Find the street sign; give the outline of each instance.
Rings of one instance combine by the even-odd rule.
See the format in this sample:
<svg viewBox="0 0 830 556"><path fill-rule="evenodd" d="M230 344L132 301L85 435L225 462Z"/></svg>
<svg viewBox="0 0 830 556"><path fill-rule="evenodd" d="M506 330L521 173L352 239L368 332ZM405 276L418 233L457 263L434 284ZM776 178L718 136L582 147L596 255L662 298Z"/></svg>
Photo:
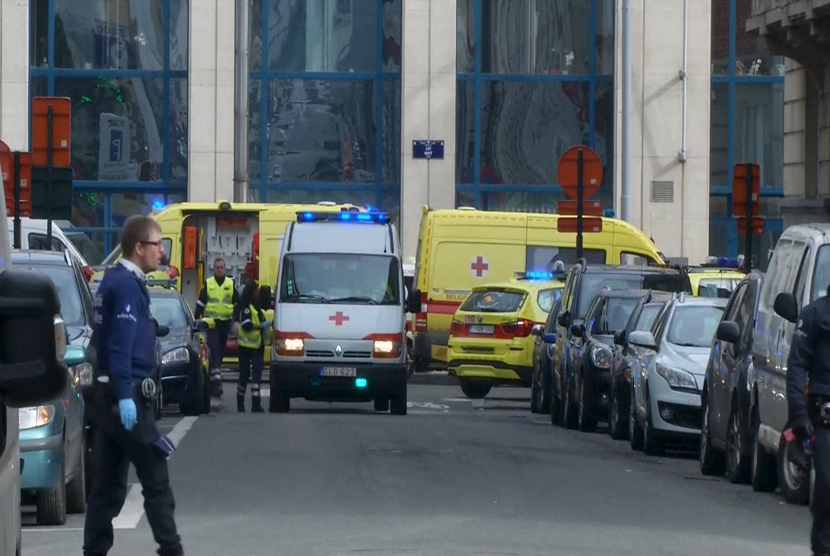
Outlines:
<svg viewBox="0 0 830 556"><path fill-rule="evenodd" d="M32 170L32 217L53 220L71 220L73 200L72 192L73 174L73 169L69 167L52 167L52 180L51 187L48 178L48 167L34 166Z"/></svg>
<svg viewBox="0 0 830 556"><path fill-rule="evenodd" d="M765 227L765 219L761 217L753 217L751 225L752 229L751 231L753 236L759 236L763 235ZM746 218L744 217L737 218L738 235L746 235Z"/></svg>
<svg viewBox="0 0 830 556"><path fill-rule="evenodd" d="M442 140L437 141L433 140L413 140L413 159L444 159L444 141Z"/></svg>
<svg viewBox="0 0 830 556"><path fill-rule="evenodd" d="M733 165L733 216L738 217L739 234L745 235L745 269L747 273L751 270L752 258L752 237L763 233L764 226L763 219L758 217L760 210L760 185L761 173L759 164L741 163ZM747 234L747 221L750 221L751 232Z"/></svg>
<svg viewBox="0 0 830 556"><path fill-rule="evenodd" d="M557 220L557 231L561 233L576 233L578 230L578 218L571 216L560 216ZM600 217L586 217L582 219L582 233L601 233L603 228L602 218Z"/></svg>
<svg viewBox="0 0 830 556"><path fill-rule="evenodd" d="M559 183L567 196L572 199L577 199L578 195L579 168L578 153L582 151L582 191L583 198L590 197L596 193L602 183L603 175L602 163L597 153L592 149L586 146L577 145L568 149L560 158L557 171Z"/></svg>
<svg viewBox="0 0 830 556"><path fill-rule="evenodd" d="M71 127L71 99L67 97L33 97L32 102L31 124L32 128L32 163L36 166L45 166L49 164L48 158L49 126L49 107L52 106L52 125L51 134L53 151L51 165L67 167L70 165Z"/></svg>
<svg viewBox="0 0 830 556"><path fill-rule="evenodd" d="M557 205L557 213L561 216L577 216L578 208L578 202L574 200L560 200ZM601 201L583 201L583 216L603 217L604 213L603 207Z"/></svg>

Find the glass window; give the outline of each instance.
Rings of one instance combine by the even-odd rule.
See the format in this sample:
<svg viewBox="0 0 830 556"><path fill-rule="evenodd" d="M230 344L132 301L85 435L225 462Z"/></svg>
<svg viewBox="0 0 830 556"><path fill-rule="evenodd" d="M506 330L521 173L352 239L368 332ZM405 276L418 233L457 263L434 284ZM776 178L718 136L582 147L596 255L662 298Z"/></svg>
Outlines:
<svg viewBox="0 0 830 556"><path fill-rule="evenodd" d="M712 278L701 278L698 284L698 296L702 297L725 298L729 298L731 293L740 282L740 280L732 278L710 277Z"/></svg>
<svg viewBox="0 0 830 556"><path fill-rule="evenodd" d="M667 341L672 344L687 347L708 347L712 342L715 332L723 314L723 307L707 306L681 306L676 308L672 317L667 336Z"/></svg>
<svg viewBox="0 0 830 556"><path fill-rule="evenodd" d="M402 21L403 16L402 14L403 0L383 0L382 11L382 32L383 54L382 63L384 72L400 73L402 66L402 36L403 32Z"/></svg>
<svg viewBox="0 0 830 556"><path fill-rule="evenodd" d="M382 144L381 155L382 181L386 183L397 184L401 182L401 150L402 124L401 85L400 81L383 81L382 86Z"/></svg>
<svg viewBox="0 0 830 556"><path fill-rule="evenodd" d="M456 0L457 10L457 21L456 19L457 33L456 68L458 73L473 73L475 70L475 57L476 39L475 16L475 0Z"/></svg>
<svg viewBox="0 0 830 556"><path fill-rule="evenodd" d="M250 79L248 83L249 95L248 134L248 164L249 180L252 182L260 181L262 177L262 142L261 138L262 112L261 108L264 101L263 94L263 82L258 79ZM281 149L280 153L284 154L284 142L280 142L274 145L276 149Z"/></svg>
<svg viewBox="0 0 830 556"><path fill-rule="evenodd" d="M105 194L100 192L80 190L76 188L73 192L73 202L71 223L76 227L92 228L105 227L106 225L104 218Z"/></svg>
<svg viewBox="0 0 830 556"><path fill-rule="evenodd" d="M347 190L343 191L331 190L276 189L269 189L266 193L266 203L282 203L315 204L319 202L333 202L339 204L349 203L362 206L375 204L377 196L375 190Z"/></svg>
<svg viewBox="0 0 830 556"><path fill-rule="evenodd" d="M600 292L604 288L611 290L651 289L668 292L677 292L684 291L685 279L680 273L650 274L642 275L629 272L623 273L587 273L582 276L579 301L580 308L577 318L583 318L587 306Z"/></svg>
<svg viewBox="0 0 830 556"><path fill-rule="evenodd" d="M249 71L261 71L263 68L263 32L264 24L262 10L264 0L250 0L249 16L251 22L249 32ZM252 80L249 76L249 87Z"/></svg>
<svg viewBox="0 0 830 556"><path fill-rule="evenodd" d="M138 4L114 0L55 0L55 67L62 68L95 69L123 69L162 70L164 66L164 43L166 39L163 17L165 0L147 0ZM187 34L183 38L186 45Z"/></svg>
<svg viewBox="0 0 830 556"><path fill-rule="evenodd" d="M798 263L799 267L796 282L795 291L794 291L799 308L801 309L804 297L804 292L809 272L809 268L811 256L811 250L808 245L799 255L798 259L800 259Z"/></svg>
<svg viewBox="0 0 830 556"><path fill-rule="evenodd" d="M754 76L758 75L765 76L775 75L784 76L784 58L779 56L773 56L762 37L753 37L746 33L745 27L742 23L746 21L752 14L753 0L735 0L736 23L735 50L735 58L734 72L736 76Z"/></svg>
<svg viewBox="0 0 830 556"><path fill-rule="evenodd" d="M280 301L286 303L338 303L396 305L400 302L399 263L393 257L373 255L323 253L325 254L300 254L290 255L285 258L282 279Z"/></svg>
<svg viewBox="0 0 830 556"><path fill-rule="evenodd" d="M663 305L655 304L649 304L644 306L634 327L634 331L649 331L653 325L654 321Z"/></svg>
<svg viewBox="0 0 830 556"><path fill-rule="evenodd" d="M54 236L50 238L52 242L48 242L46 234L36 233L29 233L28 240L29 250L35 250L54 251L65 252L65 247L61 241Z"/></svg>
<svg viewBox="0 0 830 556"><path fill-rule="evenodd" d="M761 168L761 187L783 187L783 168L784 84L748 84L738 83L735 88L735 112L733 120L735 128L735 163L758 163Z"/></svg>
<svg viewBox="0 0 830 556"><path fill-rule="evenodd" d="M457 81L456 102L456 183L466 184L474 183L474 175L471 170L474 164L475 142L475 120L474 99L475 83L471 81ZM487 183L482 174L481 183ZM459 0L459 7L463 1Z"/></svg>
<svg viewBox="0 0 830 556"><path fill-rule="evenodd" d="M613 75L614 71L615 57L615 4L614 0L597 0L596 29L596 53L597 59L595 73L606 75Z"/></svg>
<svg viewBox="0 0 830 556"><path fill-rule="evenodd" d="M463 311L472 312L512 313L518 311L521 307L526 297L525 293L510 291L497 290L496 289L473 292L468 296L461 306L459 310Z"/></svg>
<svg viewBox="0 0 830 556"><path fill-rule="evenodd" d="M473 192L465 191L456 191L456 207L471 207L475 206L475 197Z"/></svg>
<svg viewBox="0 0 830 556"><path fill-rule="evenodd" d="M754 325L755 311L755 304L756 298L754 288L746 287L746 293L742 299L735 316L736 323L738 324L743 339L747 339Z"/></svg>
<svg viewBox="0 0 830 556"><path fill-rule="evenodd" d="M576 249L569 247L547 246L537 246L529 245L526 250L526 270L531 271L539 271L554 272L557 261L562 261L567 267L577 262ZM583 249L583 256L589 264L605 264L606 258L606 251L598 249Z"/></svg>
<svg viewBox="0 0 830 556"><path fill-rule="evenodd" d="M177 71L183 71L188 69L188 60L189 32L188 28L189 16L189 3L185 0L170 0L170 43L169 47L170 53L170 70ZM252 12L250 16L255 16Z"/></svg>
<svg viewBox="0 0 830 556"><path fill-rule="evenodd" d="M188 151L189 147L188 138L188 91L187 78L170 78L169 83L170 107L169 137L171 148L169 149L170 181L187 182L188 162ZM140 173L139 178L143 181L144 175Z"/></svg>
<svg viewBox="0 0 830 556"><path fill-rule="evenodd" d="M598 53L591 53L591 3L583 0L526 0L519 2L512 0L481 0L482 42L481 71L485 73L518 74L590 74L590 58Z"/></svg>
<svg viewBox="0 0 830 556"><path fill-rule="evenodd" d="M593 334L606 335L612 335L619 330L624 329L632 313L640 299L632 298L618 298L608 297L601 311L600 317L596 322L592 332Z"/></svg>
<svg viewBox="0 0 830 556"><path fill-rule="evenodd" d="M730 186L732 171L728 168L729 140L728 134L729 118L729 90L727 84L719 83L712 83L711 87L710 118L710 185L715 186Z"/></svg>
<svg viewBox="0 0 830 556"><path fill-rule="evenodd" d="M332 81L289 79L269 82L267 132L267 182L374 182L378 168L375 147L376 136L375 121L375 87L373 81Z"/></svg>
<svg viewBox="0 0 830 556"><path fill-rule="evenodd" d="M95 243L88 233L75 229L69 222L60 221L59 224L65 236L81 254L86 262L92 265L97 264L103 259L103 255L101 247Z"/></svg>
<svg viewBox="0 0 830 556"><path fill-rule="evenodd" d="M268 67L272 71L347 72L375 72L377 60L377 17L378 3L355 0L268 0Z"/></svg>
<svg viewBox="0 0 830 556"><path fill-rule="evenodd" d="M141 214L145 215L149 214L155 209L161 208L167 204L163 193L146 193L134 191L119 193L111 193L111 218L109 226L113 228L122 228L127 217L137 214Z"/></svg>
<svg viewBox="0 0 830 556"><path fill-rule="evenodd" d="M562 193L504 190L495 192L482 192L482 209L495 211L518 212L550 214L556 214L559 201L565 197Z"/></svg>
<svg viewBox="0 0 830 556"><path fill-rule="evenodd" d="M76 275L73 266L41 264L34 266L30 265L27 269L38 271L47 276L53 283L57 292L61 307L61 315L68 326L82 326L85 320L82 300Z"/></svg>
<svg viewBox="0 0 830 556"><path fill-rule="evenodd" d="M545 332L550 333L554 332L556 328L556 320L558 316L561 305L561 296L554 304L552 308L547 317L545 325Z"/></svg>
<svg viewBox="0 0 830 556"><path fill-rule="evenodd" d="M76 180L136 181L160 181L163 158L164 140L162 133L163 97L163 80L147 78L55 78L55 96L72 98L72 141L71 164Z"/></svg>
<svg viewBox="0 0 830 556"><path fill-rule="evenodd" d="M545 313L549 313L554 304L561 299L562 289L558 288L553 288L540 291L537 296L537 302L539 306Z"/></svg>
<svg viewBox="0 0 830 556"><path fill-rule="evenodd" d="M30 8L30 46L29 50L30 58L30 66L44 68L48 67L48 0L30 0L29 4Z"/></svg>
<svg viewBox="0 0 830 556"><path fill-rule="evenodd" d="M173 331L182 331L186 329L189 323L187 317L184 312L183 307L178 296L166 294L153 294L151 290L150 301L150 308L152 316L160 325L167 326Z"/></svg>
<svg viewBox="0 0 830 556"><path fill-rule="evenodd" d="M830 284L830 245L825 244L819 247L816 258L814 274L812 286L811 301L827 295Z"/></svg>
<svg viewBox="0 0 830 556"><path fill-rule="evenodd" d="M721 0L717 2L713 0L711 10L711 73L714 75L725 75L729 74L730 20L730 9L728 0Z"/></svg>

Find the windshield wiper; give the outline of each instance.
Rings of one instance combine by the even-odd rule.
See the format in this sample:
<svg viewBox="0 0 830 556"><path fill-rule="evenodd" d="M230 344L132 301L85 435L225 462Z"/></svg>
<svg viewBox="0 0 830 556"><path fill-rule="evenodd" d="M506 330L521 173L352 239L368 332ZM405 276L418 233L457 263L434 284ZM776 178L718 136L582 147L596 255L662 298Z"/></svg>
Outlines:
<svg viewBox="0 0 830 556"><path fill-rule="evenodd" d="M681 347L706 347L708 346L703 346L696 344L690 343L685 343L679 342L674 344Z"/></svg>
<svg viewBox="0 0 830 556"><path fill-rule="evenodd" d="M321 295L315 294L295 294L288 297L287 300L316 300L321 301L326 304L330 304L331 302L329 299Z"/></svg>
<svg viewBox="0 0 830 556"><path fill-rule="evenodd" d="M349 296L329 300L332 303L338 303L342 302L346 303L353 302L364 302L373 305L378 305L379 303L371 297L361 296Z"/></svg>

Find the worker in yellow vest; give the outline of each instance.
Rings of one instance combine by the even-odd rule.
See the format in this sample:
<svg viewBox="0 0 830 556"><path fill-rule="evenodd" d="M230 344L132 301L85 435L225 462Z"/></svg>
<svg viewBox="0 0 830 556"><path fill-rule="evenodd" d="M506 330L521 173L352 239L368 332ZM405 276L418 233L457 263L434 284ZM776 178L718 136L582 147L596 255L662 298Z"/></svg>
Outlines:
<svg viewBox="0 0 830 556"><path fill-rule="evenodd" d="M208 317L214 320L215 326L208 331L208 345L210 352L211 378L211 396L220 399L223 393L222 386L221 368L227 341L233 317L234 307L238 299L238 295L232 279L225 275L225 261L221 258L216 258L214 262L214 275L206 281L202 288L195 312L195 318Z"/></svg>
<svg viewBox="0 0 830 556"><path fill-rule="evenodd" d="M239 327L237 339L239 348L239 373L237 393L237 404L238 412L245 412L244 402L248 381L250 374L252 379L251 385L252 413L260 413L264 411L261 404L260 385L262 378L265 342L264 337L271 325L270 321L266 321L260 305L260 291L255 282L248 282L244 288L237 306L237 316Z"/></svg>

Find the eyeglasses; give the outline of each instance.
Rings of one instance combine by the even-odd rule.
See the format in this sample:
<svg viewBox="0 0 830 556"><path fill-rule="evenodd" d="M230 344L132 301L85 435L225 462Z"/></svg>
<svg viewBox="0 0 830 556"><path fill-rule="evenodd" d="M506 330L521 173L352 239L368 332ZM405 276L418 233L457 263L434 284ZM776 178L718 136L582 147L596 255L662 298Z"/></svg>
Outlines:
<svg viewBox="0 0 830 556"><path fill-rule="evenodd" d="M156 242L148 241L142 241L138 242L141 243L143 245L152 245L158 247L161 245L161 241L154 241Z"/></svg>

